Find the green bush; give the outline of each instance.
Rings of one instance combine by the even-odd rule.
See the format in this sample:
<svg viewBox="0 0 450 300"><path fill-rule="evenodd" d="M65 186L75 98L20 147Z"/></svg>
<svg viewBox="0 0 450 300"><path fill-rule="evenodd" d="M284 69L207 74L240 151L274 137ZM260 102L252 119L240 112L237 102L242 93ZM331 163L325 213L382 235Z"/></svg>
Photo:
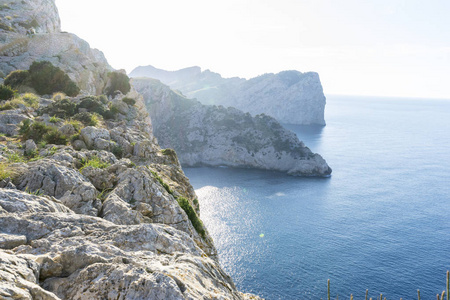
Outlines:
<svg viewBox="0 0 450 300"><path fill-rule="evenodd" d="M0 105L0 111L13 109L17 108L21 105L27 106L27 103L21 99L15 98L10 100L4 102L4 103Z"/></svg>
<svg viewBox="0 0 450 300"><path fill-rule="evenodd" d="M97 156L92 156L90 159L82 160L82 166L79 171L81 172L85 167L91 167L103 169L109 167L110 165L110 163L104 162Z"/></svg>
<svg viewBox="0 0 450 300"><path fill-rule="evenodd" d="M63 134L55 128L53 127L48 127L49 129L45 135L43 137L44 139L48 144L65 145L67 144L69 139Z"/></svg>
<svg viewBox="0 0 450 300"><path fill-rule="evenodd" d="M70 96L77 96L80 90L74 81L72 81L68 75L64 71L59 68L54 66L49 61L35 62L32 63L28 72L28 76L26 76L27 73L20 74L20 76L14 79L21 79L21 85L28 85L35 89L37 93L41 95L48 94L52 94L55 92L62 92Z"/></svg>
<svg viewBox="0 0 450 300"><path fill-rule="evenodd" d="M11 87L19 90L23 86L30 86L29 77L29 72L26 70L17 70L12 72L7 76L6 77L3 84L7 85L11 86Z"/></svg>
<svg viewBox="0 0 450 300"><path fill-rule="evenodd" d="M130 90L131 86L129 82L129 77L125 74L118 72L112 72L108 74L109 79L109 83L105 89L105 94L109 96L113 96L116 91L120 91L123 95L127 94Z"/></svg>
<svg viewBox="0 0 450 300"><path fill-rule="evenodd" d="M46 107L41 110L40 113L42 114L46 113L49 115L64 119L75 115L77 108L76 104L69 99L63 99L54 102L50 104Z"/></svg>
<svg viewBox="0 0 450 300"><path fill-rule="evenodd" d="M90 112L92 113L96 113L102 116L106 119L111 119L115 118L116 114L109 109L106 105L102 103L100 97L90 96L86 97L81 100L80 104L77 105L77 109L82 108L86 109Z"/></svg>
<svg viewBox="0 0 450 300"><path fill-rule="evenodd" d="M79 121L85 125L86 126L95 126L98 124L99 120L98 114L86 112L81 112L83 113L79 113L73 116L73 119Z"/></svg>
<svg viewBox="0 0 450 300"><path fill-rule="evenodd" d="M22 140L33 139L35 143L39 144L43 141L49 144L67 145L68 138L60 132L54 127L48 126L44 124L46 123L40 122L36 122L32 123L29 119L22 121L19 132L22 136Z"/></svg>
<svg viewBox="0 0 450 300"><path fill-rule="evenodd" d="M204 238L206 233L202 222L198 217L195 211L190 204L188 200L183 197L179 197L178 196L177 201L182 209L184 210L196 231Z"/></svg>
<svg viewBox="0 0 450 300"><path fill-rule="evenodd" d="M36 95L32 93L26 93L16 98L23 100L26 104L26 105L36 109L39 107L39 97Z"/></svg>
<svg viewBox="0 0 450 300"><path fill-rule="evenodd" d="M121 159L123 156L123 147L121 146L122 145L116 144L112 147L111 152L119 159Z"/></svg>
<svg viewBox="0 0 450 300"><path fill-rule="evenodd" d="M124 102L128 105L132 106L135 105L136 101L135 99L127 97L125 97L121 100Z"/></svg>
<svg viewBox="0 0 450 300"><path fill-rule="evenodd" d="M6 163L2 162L0 162L0 180L4 180L4 179L13 177L15 174L11 167Z"/></svg>
<svg viewBox="0 0 450 300"><path fill-rule="evenodd" d="M11 86L7 85L0 85L0 100L8 100L12 98L13 98L16 93L16 92Z"/></svg>

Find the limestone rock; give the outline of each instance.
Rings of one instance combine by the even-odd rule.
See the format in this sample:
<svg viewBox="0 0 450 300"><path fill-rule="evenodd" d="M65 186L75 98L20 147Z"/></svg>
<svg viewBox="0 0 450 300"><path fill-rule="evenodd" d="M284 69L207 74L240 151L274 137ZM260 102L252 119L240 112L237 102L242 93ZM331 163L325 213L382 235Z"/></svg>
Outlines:
<svg viewBox="0 0 450 300"><path fill-rule="evenodd" d="M65 166L59 164L54 160L45 159L43 160L29 163L27 167L20 170L21 174L17 180L20 183L17 185L19 189L34 192L40 192L50 196L53 196L60 200L66 206L78 213L96 216L101 207L101 203L97 198L98 193L94 186L82 176L79 172Z"/></svg>
<svg viewBox="0 0 450 300"><path fill-rule="evenodd" d="M266 74L247 80L239 78L223 78L218 74L207 70L202 72L198 66L175 71L165 71L149 66L135 68L129 75L133 78L144 77L158 79L163 83L169 85L172 89L180 91L189 98L195 98L204 104L215 105L231 106L254 115L263 113L273 117L282 123L308 125L313 124L325 125L324 112L326 101L318 74L314 72L303 73L296 71L284 71L277 74Z"/></svg>
<svg viewBox="0 0 450 300"><path fill-rule="evenodd" d="M19 111L15 110L11 110L7 111L3 111L0 115L0 132L10 136L14 136L18 134L18 128L20 123L24 120L29 118L24 114Z"/></svg>
<svg viewBox="0 0 450 300"><path fill-rule="evenodd" d="M26 236L22 235L15 235L0 233L0 248L3 249L12 249L18 246L26 244L27 240Z"/></svg>
<svg viewBox="0 0 450 300"><path fill-rule="evenodd" d="M32 139L30 139L25 142L25 152L28 153L32 153L32 152L37 150L37 147L35 143Z"/></svg>
<svg viewBox="0 0 450 300"><path fill-rule="evenodd" d="M97 140L99 139L106 140L110 140L110 135L108 130L92 126L88 126L88 127L83 128L80 133L80 134L88 148L92 148L96 142L99 143Z"/></svg>
<svg viewBox="0 0 450 300"><path fill-rule="evenodd" d="M10 254L0 250L0 296L4 299L30 299L57 300L61 299L54 294L45 290L38 285L39 281L38 269L39 267L37 263L31 259Z"/></svg>

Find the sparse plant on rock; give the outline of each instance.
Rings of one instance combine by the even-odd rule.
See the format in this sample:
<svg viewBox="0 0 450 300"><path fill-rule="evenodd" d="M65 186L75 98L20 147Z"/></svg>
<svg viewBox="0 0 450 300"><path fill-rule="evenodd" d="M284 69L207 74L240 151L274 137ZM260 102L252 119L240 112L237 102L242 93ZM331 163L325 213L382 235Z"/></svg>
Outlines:
<svg viewBox="0 0 450 300"><path fill-rule="evenodd" d="M91 158L84 160L82 160L82 166L79 171L81 172L84 168L89 167L97 168L102 169L106 168L110 166L110 164L101 160L98 156L92 156Z"/></svg>
<svg viewBox="0 0 450 300"><path fill-rule="evenodd" d="M13 98L16 93L16 91L8 85L0 85L0 100L8 100L12 98Z"/></svg>
<svg viewBox="0 0 450 300"><path fill-rule="evenodd" d="M52 103L47 106L40 111L40 114L45 114L45 113L49 115L54 116L65 119L75 115L76 111L76 105L74 102L69 99L65 98L66 99L59 100Z"/></svg>
<svg viewBox="0 0 450 300"><path fill-rule="evenodd" d="M136 101L135 99L127 97L125 97L121 100L124 102L128 105L132 106L135 105Z"/></svg>
<svg viewBox="0 0 450 300"><path fill-rule="evenodd" d="M83 113L79 113L73 116L73 119L79 121L85 125L86 126L96 126L99 122L99 115L95 113L85 112L81 112Z"/></svg>
<svg viewBox="0 0 450 300"><path fill-rule="evenodd" d="M202 222L198 217L195 211L192 207L187 199L183 197L179 197L178 196L177 201L182 209L184 210L196 231L204 238L206 233L204 229L204 226Z"/></svg>

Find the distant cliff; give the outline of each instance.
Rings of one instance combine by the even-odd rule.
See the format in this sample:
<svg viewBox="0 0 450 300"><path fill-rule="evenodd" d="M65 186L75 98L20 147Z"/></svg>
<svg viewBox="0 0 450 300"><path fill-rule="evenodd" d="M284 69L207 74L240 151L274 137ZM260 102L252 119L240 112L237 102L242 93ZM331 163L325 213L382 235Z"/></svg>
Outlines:
<svg viewBox="0 0 450 300"><path fill-rule="evenodd" d="M324 112L326 101L318 74L314 72L303 73L296 71L284 71L277 74L266 74L247 80L240 78L222 78L220 74L214 73L208 70L202 72L198 66L175 71L167 71L148 66L135 68L130 74L131 77L142 77L155 78L168 85L173 89L179 90L189 98L195 98L204 104L211 104L235 107L253 115L264 113L275 118L281 123L309 125L314 124L325 125Z"/></svg>
<svg viewBox="0 0 450 300"><path fill-rule="evenodd" d="M204 105L195 100L189 99L177 93L156 79L140 78L134 78L131 83L143 97L151 118L155 135L162 147L169 147L175 149L182 164L189 166L203 165L218 166L246 167L286 172L291 175L304 176L326 176L331 173L331 169L320 155L312 153L291 131L285 129L273 118L263 114L254 117L235 108L226 108L222 106Z"/></svg>

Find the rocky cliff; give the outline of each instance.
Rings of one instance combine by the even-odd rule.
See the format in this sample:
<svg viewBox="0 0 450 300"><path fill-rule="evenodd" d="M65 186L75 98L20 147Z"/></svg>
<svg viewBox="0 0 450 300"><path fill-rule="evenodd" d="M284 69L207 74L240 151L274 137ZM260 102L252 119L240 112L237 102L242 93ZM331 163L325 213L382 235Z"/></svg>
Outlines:
<svg viewBox="0 0 450 300"><path fill-rule="evenodd" d="M153 134L152 125L141 95L132 89L125 95L115 92L113 81L115 77L107 76L109 66L101 53L91 49L87 43L68 33L60 33L57 11L53 0L2 1L0 31L1 39L0 68L6 74L15 69L26 69L35 60L48 60L68 73L84 90L78 97L70 97L60 94L42 97L29 93L14 95L0 103L0 299L259 299L259 297L238 292L232 280L221 268L212 239L200 219L200 208L193 189L183 172L176 154L172 149L161 149ZM109 97L88 95L89 91L99 95L104 89L114 91Z"/></svg>
<svg viewBox="0 0 450 300"><path fill-rule="evenodd" d="M1 1L0 12L0 77L4 77L14 70L27 70L34 61L49 61L54 65L65 70L72 80L76 81L80 88L90 94L101 94L107 79L107 74L112 70L102 52L95 49L91 49L88 43L73 34L61 32L59 15L54 0L28 0L26 1Z"/></svg>
<svg viewBox="0 0 450 300"><path fill-rule="evenodd" d="M217 166L247 167L286 172L291 175L304 176L326 176L331 173L331 169L320 155L312 153L297 137L294 133L285 129L273 118L262 114L254 117L235 108L225 108L221 106L203 105L196 100L188 99L182 95L175 92L158 80L145 78L134 78L131 83L143 96L153 123L155 136L163 147L170 147L175 149L182 164L188 166L206 165Z"/></svg>
<svg viewBox="0 0 450 300"><path fill-rule="evenodd" d="M199 219L199 208L195 193L179 164L176 154L173 150L161 150L153 136L149 120L140 95L132 91L126 97L119 95L105 103L105 99L88 96L51 100L27 94L20 96L28 101L16 108L3 110L0 119L0 128L15 128L10 135L0 137L0 278L0 298L11 299L236 299L250 299L256 297L238 292L231 279L220 267L212 240ZM96 125L84 123L92 120L75 121L79 114L92 114L85 109L87 102L92 107L111 108L112 115L106 120L98 116ZM48 116L65 113L67 118Z"/></svg>
<svg viewBox="0 0 450 300"><path fill-rule="evenodd" d="M223 78L218 74L207 70L202 72L199 67L193 67L171 72L158 69L152 66L136 67L130 74L131 77L145 77L158 79L172 88L180 91L189 98L195 98L204 104L231 106L255 115L264 113L275 118L281 123L309 125L314 124L325 125L324 114L326 100L318 74L313 72L303 73L296 71L284 71L277 74L267 74L247 80L239 78Z"/></svg>

